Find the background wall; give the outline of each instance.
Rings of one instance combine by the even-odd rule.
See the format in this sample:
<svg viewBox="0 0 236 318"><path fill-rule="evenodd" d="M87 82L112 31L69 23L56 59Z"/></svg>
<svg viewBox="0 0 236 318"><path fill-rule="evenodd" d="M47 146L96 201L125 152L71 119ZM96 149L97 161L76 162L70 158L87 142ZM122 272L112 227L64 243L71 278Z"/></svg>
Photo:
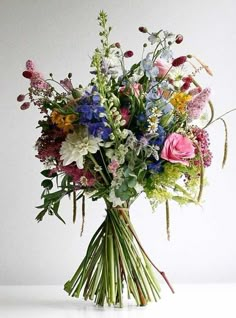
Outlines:
<svg viewBox="0 0 236 318"><path fill-rule="evenodd" d="M35 130L39 116L37 110L32 108L24 112L20 110L15 96L26 91L28 82L21 77L25 61L30 58L36 62L40 70L46 75L52 72L56 78L63 79L70 70L78 83L86 84L89 78L90 57L95 47L99 44L97 18L100 9L107 11L113 30L111 41L119 41L125 49L132 49L135 53L132 62L139 60L145 36L137 31L138 26L143 25L154 31L162 28L184 35L184 43L177 48L180 54L194 53L208 63L214 72L214 78L203 76L202 81L213 88L213 100L218 115L235 106L236 47L235 0L215 1L128 0L124 1L97 0L0 0L0 40L1 94L0 110L1 114L0 175L1 191L0 226L0 284L63 284L73 273L82 258L89 239L104 217L104 206L102 202L96 203L87 202L85 230L82 238L79 237L81 218L76 225L72 225L72 203L66 200L61 210L67 222L66 226L53 217L47 216L43 222L38 225L34 219L37 211L34 207L40 203L41 183L40 173L42 166L34 157L33 145L40 131ZM236 112L226 118L229 125L229 159L224 171L220 170L223 145L223 128L219 122L209 127L214 155L212 167L207 172L210 186L204 191L205 203L200 207L189 206L180 209L176 204L171 204L171 242L166 241L165 226L165 212L162 206L153 214L147 201L142 197L132 206L132 219L147 251L158 266L166 272L173 283L206 282L236 282L236 254L235 161L236 155L235 128Z"/></svg>

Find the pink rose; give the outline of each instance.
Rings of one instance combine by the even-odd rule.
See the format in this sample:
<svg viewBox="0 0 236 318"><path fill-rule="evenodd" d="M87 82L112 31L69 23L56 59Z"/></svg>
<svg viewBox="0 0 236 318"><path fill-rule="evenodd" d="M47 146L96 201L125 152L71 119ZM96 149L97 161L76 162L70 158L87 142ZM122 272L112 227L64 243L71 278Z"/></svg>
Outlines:
<svg viewBox="0 0 236 318"><path fill-rule="evenodd" d="M173 133L169 135L165 141L164 146L161 153L161 158L171 162L174 163L181 163L188 166L189 162L185 159L190 159L195 157L195 149L191 140L188 138L180 134L176 133Z"/></svg>
<svg viewBox="0 0 236 318"><path fill-rule="evenodd" d="M158 77L164 77L170 68L171 66L162 59L157 59L154 64L154 67L155 65L158 69L159 70Z"/></svg>

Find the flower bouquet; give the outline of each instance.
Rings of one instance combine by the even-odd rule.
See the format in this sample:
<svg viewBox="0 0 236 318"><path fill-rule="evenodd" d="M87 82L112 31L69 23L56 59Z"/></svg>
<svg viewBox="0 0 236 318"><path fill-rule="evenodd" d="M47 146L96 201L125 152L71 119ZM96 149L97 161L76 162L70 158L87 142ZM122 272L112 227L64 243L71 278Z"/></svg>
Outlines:
<svg viewBox="0 0 236 318"><path fill-rule="evenodd" d="M85 196L94 200L103 199L106 204L106 217L91 239L85 256L74 275L65 285L65 290L72 296L92 300L102 306L106 303L123 307L123 293L125 288L129 299L132 295L139 307L160 297L160 287L153 271L158 272L174 292L164 272L155 266L145 251L130 220L129 208L143 191L154 209L160 203L165 203L166 211L167 234L169 239L169 203L172 199L180 204L200 203L204 181L204 170L211 164L212 154L209 148L209 139L206 128L220 118L226 126L222 117L214 119L213 105L210 100L210 89L201 87L196 80L197 74L202 70L212 76L209 67L193 55L174 57L171 46L181 44L183 35L175 35L167 31L149 32L147 28L140 26L139 31L147 36L147 43L143 43L143 51L139 61L127 69L125 61L133 56L132 50L123 50L121 43L109 43L111 27L107 26L107 16L102 10L97 18L100 26L101 48L96 49L91 59L91 82L85 87L73 85L71 72L64 80L56 81L52 73L46 80L31 60L27 61L23 76L31 81L28 93L19 95L17 99L21 103L21 109L25 110L32 104L39 108L42 117L37 124L42 133L36 142L37 157L46 167L41 173L45 178L42 182L42 200L36 220L41 222L46 214L53 215L64 222L59 210L61 200L67 196L73 200L73 223L76 219L78 200L82 201L83 230L85 207ZM226 140L223 164L226 160L227 140Z"/></svg>

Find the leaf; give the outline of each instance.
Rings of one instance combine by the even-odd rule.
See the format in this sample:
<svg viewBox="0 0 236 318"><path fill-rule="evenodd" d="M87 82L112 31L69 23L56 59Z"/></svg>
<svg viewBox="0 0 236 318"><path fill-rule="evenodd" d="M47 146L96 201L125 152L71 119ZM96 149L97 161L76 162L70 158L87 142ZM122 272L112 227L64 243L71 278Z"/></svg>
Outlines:
<svg viewBox="0 0 236 318"><path fill-rule="evenodd" d="M57 176L57 173L51 173L51 169L48 169L41 171L41 174L45 177L49 178L53 178Z"/></svg>
<svg viewBox="0 0 236 318"><path fill-rule="evenodd" d="M50 201L55 201L63 196L66 193L62 190L58 190L60 191L57 191L53 193L51 193L44 195L45 202Z"/></svg>
<svg viewBox="0 0 236 318"><path fill-rule="evenodd" d="M46 179L42 181L41 186L50 190L51 189L53 188L53 183L50 179Z"/></svg>
<svg viewBox="0 0 236 318"><path fill-rule="evenodd" d="M46 177L50 177L49 176L51 170L50 169L46 169L46 170L41 171L41 174Z"/></svg>
<svg viewBox="0 0 236 318"><path fill-rule="evenodd" d="M47 209L42 210L38 215L37 215L35 219L39 222L42 221L43 218L47 212Z"/></svg>
<svg viewBox="0 0 236 318"><path fill-rule="evenodd" d="M128 184L129 188L131 188L135 187L136 183L137 183L137 179L136 176L134 177L132 177L128 179Z"/></svg>
<svg viewBox="0 0 236 318"><path fill-rule="evenodd" d="M52 209L54 215L65 224L66 224L62 217L58 214L58 210L60 205L60 200L58 200L58 201L54 203L53 207L53 211Z"/></svg>

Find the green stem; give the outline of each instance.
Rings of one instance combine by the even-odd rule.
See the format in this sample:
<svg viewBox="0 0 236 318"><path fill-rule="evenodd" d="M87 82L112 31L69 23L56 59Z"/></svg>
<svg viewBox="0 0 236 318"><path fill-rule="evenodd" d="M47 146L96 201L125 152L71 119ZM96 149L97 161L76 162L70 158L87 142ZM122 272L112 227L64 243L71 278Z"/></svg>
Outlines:
<svg viewBox="0 0 236 318"><path fill-rule="evenodd" d="M93 163L94 163L95 167L99 168L99 165L96 160L92 154L89 154L89 157ZM109 183L103 172L103 171L98 169L98 171L102 177L106 185L109 185Z"/></svg>

